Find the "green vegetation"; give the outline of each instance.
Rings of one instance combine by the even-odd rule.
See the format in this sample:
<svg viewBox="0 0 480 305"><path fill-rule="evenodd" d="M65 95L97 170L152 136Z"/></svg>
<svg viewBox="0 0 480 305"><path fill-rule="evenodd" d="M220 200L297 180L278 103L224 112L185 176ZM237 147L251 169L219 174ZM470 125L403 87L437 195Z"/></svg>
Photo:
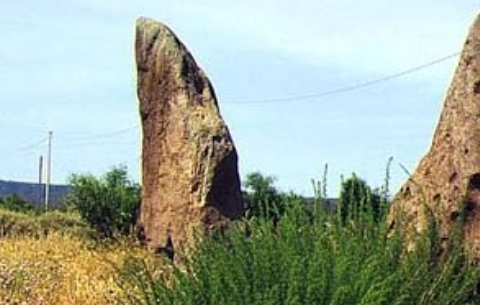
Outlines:
<svg viewBox="0 0 480 305"><path fill-rule="evenodd" d="M385 222L385 213L379 213L373 208L364 208L373 202L355 203L354 199L370 198L369 188L362 180L355 178L342 186L342 193L348 198L349 210L358 212L343 213L340 208L337 215L328 212L320 206L308 209L304 207L305 201L293 196L283 196L281 205L285 207L281 218L274 221L268 217L253 217L236 223L228 230L212 238L207 237L199 239L196 251L180 266L172 266L169 272L158 274L149 271L141 260L131 258L122 268L121 277L124 282L137 287L138 293L129 295L128 304L343 304L439 304L480 304L479 300L473 298L480 272L459 245L459 237L455 236L441 244L435 233L436 227L433 222L429 230L410 238L407 242L399 232L390 232ZM276 198L270 180L259 179L256 195L262 191L265 196ZM324 201L320 197L313 205L322 205ZM256 202L262 202L260 195Z"/></svg>
<svg viewBox="0 0 480 305"><path fill-rule="evenodd" d="M354 220L358 221L362 218L371 216L376 223L382 220L386 212L387 208L386 198L382 198L378 192L371 189L364 180L361 179L354 174L351 177L342 182L342 185L338 203L338 210L339 220L343 223L349 220Z"/></svg>
<svg viewBox="0 0 480 305"><path fill-rule="evenodd" d="M17 195L10 195L0 200L0 237L5 237L28 236L35 237L46 236L52 233L64 235L74 235L80 237L91 237L95 234L80 217L77 213L66 211L62 211L57 209L53 210L45 211L30 204Z"/></svg>
<svg viewBox="0 0 480 305"><path fill-rule="evenodd" d="M88 237L93 236L93 232L88 227L80 218L77 214L69 212L52 211L48 212L35 214L29 213L18 212L0 209L0 237L30 236L35 237L45 236L53 232L62 234L79 236L82 237Z"/></svg>
<svg viewBox="0 0 480 305"><path fill-rule="evenodd" d="M67 205L73 207L88 224L102 237L109 238L130 233L135 225L137 212L139 208L140 200L140 186L129 179L126 167L116 167L100 178L90 175L73 175L70 179L70 183L72 190L67 199Z"/></svg>
<svg viewBox="0 0 480 305"><path fill-rule="evenodd" d="M284 202L280 193L274 186L275 178L271 176L265 176L258 172L247 174L245 184L244 199L246 204L247 214L248 217L261 217L272 218L281 215L284 211Z"/></svg>
<svg viewBox="0 0 480 305"><path fill-rule="evenodd" d="M0 198L0 208L3 209L12 211L23 212L31 212L36 210L36 208L32 205L28 203L19 196L15 194L7 196L4 198Z"/></svg>
<svg viewBox="0 0 480 305"><path fill-rule="evenodd" d="M425 232L405 237L401 231L391 231L386 220L386 192L373 191L365 181L354 175L342 182L337 210L326 208L323 193L325 182L315 184L318 198L308 200L292 193L282 193L274 186L274 178L257 173L247 176L245 194L249 211L246 218L231 224L229 228L208 236L198 235L197 248L178 264L162 262L130 239L108 239L100 243L92 242L92 236L114 237L128 233L135 222L139 201L140 187L129 180L126 169L121 167L113 169L100 178L87 175L74 175L71 180L73 191L68 201L72 209L67 211L29 212L17 198L0 209L0 303L60 304L208 304L381 304L423 304L427 305L462 304L480 304L476 291L480 276L479 267L461 247L461 234L456 230L448 240L439 240L435 216L429 212L430 226ZM403 219L397 218L395 226L401 228Z"/></svg>

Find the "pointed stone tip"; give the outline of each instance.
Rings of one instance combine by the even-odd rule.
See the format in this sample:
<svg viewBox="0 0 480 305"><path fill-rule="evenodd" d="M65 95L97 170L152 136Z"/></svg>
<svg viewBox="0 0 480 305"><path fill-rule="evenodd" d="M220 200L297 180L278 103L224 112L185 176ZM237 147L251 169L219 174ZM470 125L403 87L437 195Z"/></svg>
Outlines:
<svg viewBox="0 0 480 305"><path fill-rule="evenodd" d="M152 18L142 17L136 19L136 50L137 56L145 56L150 53L152 49L158 50L169 50L174 53L179 53L186 48L177 37L175 33L165 24Z"/></svg>
<svg viewBox="0 0 480 305"><path fill-rule="evenodd" d="M472 26L473 27L480 27L480 12L478 12L474 22Z"/></svg>
<svg viewBox="0 0 480 305"><path fill-rule="evenodd" d="M150 23L158 23L157 21L153 19L148 17L141 16L136 19L136 23L137 25L141 24Z"/></svg>
<svg viewBox="0 0 480 305"><path fill-rule="evenodd" d="M165 24L152 18L142 16L137 18L136 22L137 38L144 37L142 38L148 40L155 39L153 40L160 38L156 35L161 32L162 39L166 39L168 37L176 37L173 31Z"/></svg>
<svg viewBox="0 0 480 305"><path fill-rule="evenodd" d="M136 24L137 28L142 27L155 27L164 28L168 29L168 26L165 24L159 21L149 17L148 17L141 16L136 19Z"/></svg>
<svg viewBox="0 0 480 305"><path fill-rule="evenodd" d="M478 37L476 36L480 36L480 13L478 13L474 21L471 25L469 30L468 35L469 38L473 36ZM480 37L476 38L479 39L480 39Z"/></svg>

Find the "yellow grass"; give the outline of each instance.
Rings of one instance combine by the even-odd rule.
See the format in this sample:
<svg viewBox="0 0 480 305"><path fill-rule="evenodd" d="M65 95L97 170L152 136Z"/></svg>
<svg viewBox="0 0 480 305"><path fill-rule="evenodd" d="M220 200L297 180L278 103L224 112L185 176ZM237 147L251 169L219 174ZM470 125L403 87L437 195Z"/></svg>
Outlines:
<svg viewBox="0 0 480 305"><path fill-rule="evenodd" d="M58 233L54 233L40 238L26 236L10 237L4 237L0 239L0 304L26 304L30 305L43 304L83 304L87 305L108 304L117 304L125 292L117 284L115 267L120 267L123 261L130 256L143 258L151 265L158 265L154 257L144 249L132 245L127 242L115 244L107 247L95 245L90 241L74 236L66 236Z"/></svg>

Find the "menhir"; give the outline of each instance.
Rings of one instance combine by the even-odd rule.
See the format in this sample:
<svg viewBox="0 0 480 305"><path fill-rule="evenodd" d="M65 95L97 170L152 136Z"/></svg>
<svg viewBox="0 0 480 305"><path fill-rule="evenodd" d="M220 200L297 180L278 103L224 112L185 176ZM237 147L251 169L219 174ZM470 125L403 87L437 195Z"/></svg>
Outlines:
<svg viewBox="0 0 480 305"><path fill-rule="evenodd" d="M136 58L138 74L138 94L143 134L142 167L142 197L140 221L148 245L154 247L163 247L171 237L176 249L190 239L195 231L205 231L222 224L227 220L241 217L244 212L237 163L237 153L228 129L220 114L214 91L211 84L190 53L170 29L161 23L145 18L139 18L136 25Z"/></svg>
<svg viewBox="0 0 480 305"><path fill-rule="evenodd" d="M391 215L399 215L398 211L402 210L403 218L409 224L410 228L419 231L424 230L432 215L440 227L440 238L446 239L451 232L454 225L458 224L460 219L465 242L480 255L480 244L480 17L477 17L469 32L452 82L448 91L441 115L430 150L420 163L417 169L404 185L393 200Z"/></svg>

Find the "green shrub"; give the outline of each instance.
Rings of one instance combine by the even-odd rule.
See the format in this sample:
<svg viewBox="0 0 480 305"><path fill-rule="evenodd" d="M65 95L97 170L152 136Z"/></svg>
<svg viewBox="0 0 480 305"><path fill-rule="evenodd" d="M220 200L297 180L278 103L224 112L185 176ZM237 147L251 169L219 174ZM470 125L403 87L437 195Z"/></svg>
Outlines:
<svg viewBox="0 0 480 305"><path fill-rule="evenodd" d="M140 186L128 179L128 174L125 167L117 167L106 173L103 177L97 178L91 175L73 175L70 179L71 191L67 198L67 204L77 210L82 218L103 237L110 238L120 234L126 234L131 231L136 221L136 217L140 202Z"/></svg>
<svg viewBox="0 0 480 305"><path fill-rule="evenodd" d="M37 217L37 221L40 228L43 233L58 232L64 234L73 235L81 237L88 238L93 237L94 233L89 227L80 217L78 213L70 212L64 212L56 210L52 210L41 214Z"/></svg>
<svg viewBox="0 0 480 305"><path fill-rule="evenodd" d="M87 237L91 236L91 232L85 223L80 219L78 215L70 212L51 211L38 214L32 213L28 214L21 212L17 212L9 210L0 209L0 237L9 236L19 236L23 235L34 236L43 236L53 232L57 233L74 235L78 236Z"/></svg>
<svg viewBox="0 0 480 305"><path fill-rule="evenodd" d="M27 202L17 194L13 194L0 199L0 208L2 208L8 210L20 212L31 212L37 210L36 207L35 207Z"/></svg>
<svg viewBox="0 0 480 305"><path fill-rule="evenodd" d="M247 217L260 217L268 219L274 219L276 220L284 214L286 206L284 205L288 202L287 197L296 196L293 194L288 194L280 192L275 186L275 178L271 176L265 176L258 172L254 172L247 175L244 185L245 186L244 195L245 204L246 204Z"/></svg>
<svg viewBox="0 0 480 305"><path fill-rule="evenodd" d="M457 243L458 238L452 238L441 254L432 250L439 248L433 224L430 229L415 238L415 251L408 251L403 239L397 232L387 238L388 229L384 222L378 223L370 216L360 220L351 219L347 225L338 222L335 216L319 210L311 216L295 198L291 197L292 202L285 202L286 211L275 226L269 219L260 217L248 219L233 225L225 233L199 241L196 251L186 258L183 265L158 275L150 273L143 262L134 259L130 260L121 271L121 279L130 285L135 285L137 293L131 293L127 304L335 304L339 305L348 304L423 304L427 305L464 304L480 304L478 300L471 298L480 274L477 268L472 265L467 255Z"/></svg>
<svg viewBox="0 0 480 305"><path fill-rule="evenodd" d="M377 191L373 191L363 179L361 179L354 174L351 177L342 182L340 194L338 202L337 212L339 217L339 221L343 223L353 220L358 221L366 217L372 217L375 222L380 222L386 214L386 203Z"/></svg>

